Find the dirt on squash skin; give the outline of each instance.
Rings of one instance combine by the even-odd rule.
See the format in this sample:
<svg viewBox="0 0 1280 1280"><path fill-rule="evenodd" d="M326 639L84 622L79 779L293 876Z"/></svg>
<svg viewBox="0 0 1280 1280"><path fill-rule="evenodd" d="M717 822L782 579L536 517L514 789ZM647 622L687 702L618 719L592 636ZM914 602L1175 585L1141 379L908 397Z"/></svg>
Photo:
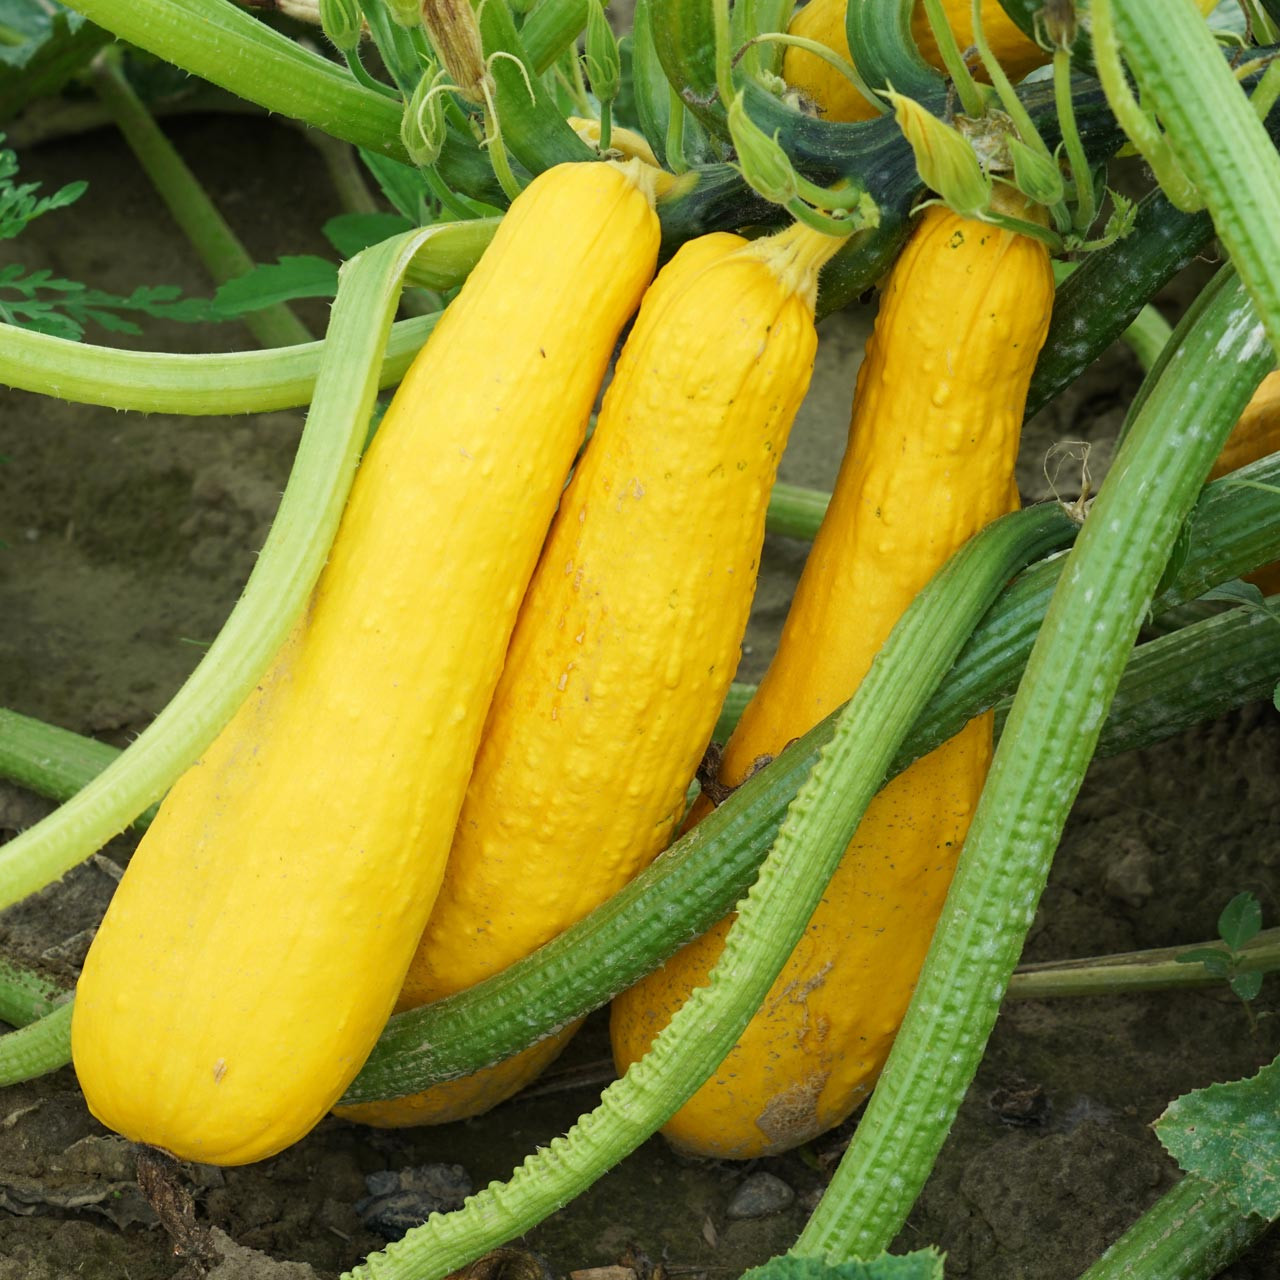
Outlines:
<svg viewBox="0 0 1280 1280"><path fill-rule="evenodd" d="M0 399L0 703L121 745L148 723L183 680L235 601L268 527L303 422L301 412L195 420L125 415L6 392ZM1226 989L1100 999L1007 1003L939 1165L895 1247L942 1246L949 1276L1050 1280L1076 1275L1179 1175L1148 1127L1170 1099L1192 1088L1252 1073L1280 1049L1275 980L1265 983L1257 1032ZM1268 924L1280 916L1280 715L1254 705L1150 750L1094 765L1070 822L1026 952L1035 961L1212 938L1218 909L1241 888L1258 894ZM331 1119L280 1157L242 1169L185 1168L213 1276L334 1276L382 1244L355 1209L371 1193L365 1175L440 1162L462 1165L476 1188L507 1173L591 1106L610 1072L604 1019L597 1015L534 1090L478 1120L432 1129L379 1132ZM847 1140L851 1124L797 1152L744 1165L680 1157L656 1138L523 1241L557 1277L591 1266L664 1264L667 1275L733 1276L791 1244ZM70 1069L0 1092L0 1280L163 1280L196 1274L136 1187L136 1152L89 1117ZM4 252L120 293L140 283L174 283L207 294L203 274L117 140L98 133L24 154L24 175L47 186L88 177L95 200L41 220ZM170 130L259 259L324 250L317 228L336 209L319 162L288 127L204 118L175 123ZM52 889L0 917L0 954L72 978L132 843L124 836ZM863 307L824 325L818 375L783 465L785 479L829 487L843 443L852 378L872 312ZM1138 373L1124 351L1108 354L1031 431L1018 474L1025 498L1045 496L1044 456L1054 440L1092 438L1103 461ZM740 674L756 680L765 667L806 547L772 538ZM730 1219L726 1209L743 1181L766 1170L796 1191L790 1206L760 1219ZM150 326L136 345L195 351L251 345L236 328ZM1 785L0 828L26 828L51 806L13 786ZM1271 1236L1222 1274L1240 1280L1280 1275L1280 1237Z"/></svg>

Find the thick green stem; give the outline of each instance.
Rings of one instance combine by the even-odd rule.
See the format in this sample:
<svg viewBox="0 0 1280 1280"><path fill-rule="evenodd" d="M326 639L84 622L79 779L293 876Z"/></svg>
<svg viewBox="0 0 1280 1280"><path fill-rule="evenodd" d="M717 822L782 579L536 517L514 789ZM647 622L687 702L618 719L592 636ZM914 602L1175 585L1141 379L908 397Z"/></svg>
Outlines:
<svg viewBox="0 0 1280 1280"><path fill-rule="evenodd" d="M121 756L73 799L0 849L0 909L55 880L126 827L188 768L233 715L286 637L326 559L346 499L375 398L379 357L385 345L401 283L416 251L439 231L430 228L383 241L349 262L342 275L317 380L315 398L281 505L240 601L187 683Z"/></svg>
<svg viewBox="0 0 1280 1280"><path fill-rule="evenodd" d="M1209 29L1191 4L1171 4L1166 0L1097 0L1093 8L1095 24L1100 10L1110 7L1123 54L1138 83L1145 101L1159 115L1171 151L1202 197L1228 254L1255 303L1275 353L1280 353L1280 159L1265 130L1220 52Z"/></svg>
<svg viewBox="0 0 1280 1280"><path fill-rule="evenodd" d="M959 551L903 616L838 722L834 734L796 798L755 884L741 904L708 985L695 990L654 1042L648 1053L602 1095L600 1106L547 1148L529 1156L505 1185L492 1184L455 1213L435 1216L349 1274L350 1280L436 1280L532 1226L589 1185L652 1134L710 1075L751 1017L793 948L904 733L1012 569L1063 540L1063 515L1048 508L1033 509L1000 520Z"/></svg>
<svg viewBox="0 0 1280 1280"><path fill-rule="evenodd" d="M1092 1266L1082 1274L1080 1280L1208 1280L1217 1275L1268 1229L1269 1222L1261 1216L1242 1213L1224 1189L1194 1175L1187 1175L1158 1201Z"/></svg>
<svg viewBox="0 0 1280 1280"><path fill-rule="evenodd" d="M1065 566L1006 724L918 985L880 1082L835 1176L795 1249L798 1254L836 1260L873 1257L889 1245L920 1192L975 1071L1035 911L1059 836L1094 749L1128 654L1198 490L1229 431L1272 361L1258 317L1239 283L1224 287L1173 356L1102 487Z"/></svg>
<svg viewBox="0 0 1280 1280"><path fill-rule="evenodd" d="M120 38L262 107L325 130L337 137L403 161L407 160L399 136L401 105L358 84L349 72L279 33L226 0L78 0L73 7Z"/></svg>
<svg viewBox="0 0 1280 1280"><path fill-rule="evenodd" d="M214 281L218 285L247 273L255 266L252 257L121 73L114 50L107 50L94 61L92 72L93 86L135 156ZM286 304L280 303L247 314L242 318L256 340L264 347L282 347L310 342L313 336Z"/></svg>
<svg viewBox="0 0 1280 1280"><path fill-rule="evenodd" d="M60 1006L37 1021L0 1037L0 1087L35 1078L53 1071L66 1064L70 1037L71 1003Z"/></svg>

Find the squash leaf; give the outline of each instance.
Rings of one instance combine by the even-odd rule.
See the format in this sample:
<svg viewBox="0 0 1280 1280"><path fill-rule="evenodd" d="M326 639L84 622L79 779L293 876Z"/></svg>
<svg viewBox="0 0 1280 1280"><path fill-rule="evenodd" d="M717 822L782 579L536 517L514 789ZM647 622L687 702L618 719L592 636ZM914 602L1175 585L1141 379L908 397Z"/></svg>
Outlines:
<svg viewBox="0 0 1280 1280"><path fill-rule="evenodd" d="M1164 1147L1186 1173L1195 1174L1219 1186L1242 1212L1258 1214L1270 1220L1280 1216L1280 1126L1274 1122L1280 1111L1280 1058L1247 1079L1209 1086L1174 1100L1155 1124L1155 1130Z"/></svg>
<svg viewBox="0 0 1280 1280"><path fill-rule="evenodd" d="M234 317L280 303L302 298L331 298L336 296L338 281L338 265L328 260L314 255L283 256L277 263L256 265L252 270L220 285L211 304L216 318L223 319Z"/></svg>
<svg viewBox="0 0 1280 1280"><path fill-rule="evenodd" d="M742 1280L943 1280L943 1255L932 1249L896 1256L885 1253L873 1260L832 1263L816 1258L782 1255L744 1273Z"/></svg>

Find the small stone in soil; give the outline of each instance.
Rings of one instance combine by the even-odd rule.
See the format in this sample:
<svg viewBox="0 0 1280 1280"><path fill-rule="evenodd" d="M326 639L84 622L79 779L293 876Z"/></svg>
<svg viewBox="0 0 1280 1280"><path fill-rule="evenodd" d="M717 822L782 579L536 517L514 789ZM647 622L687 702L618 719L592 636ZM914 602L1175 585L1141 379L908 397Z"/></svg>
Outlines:
<svg viewBox="0 0 1280 1280"><path fill-rule="evenodd" d="M370 1195L356 1203L355 1208L363 1224L389 1241L398 1239L412 1228L423 1223L433 1212L446 1212L459 1207L472 1190L470 1178L463 1165L433 1164L400 1169L376 1171L365 1176L365 1182Z"/></svg>
<svg viewBox="0 0 1280 1280"><path fill-rule="evenodd" d="M786 1182L774 1175L766 1172L759 1172L749 1176L736 1191L727 1209L727 1216L731 1219L755 1219L774 1215L789 1207L795 1198L795 1192Z"/></svg>

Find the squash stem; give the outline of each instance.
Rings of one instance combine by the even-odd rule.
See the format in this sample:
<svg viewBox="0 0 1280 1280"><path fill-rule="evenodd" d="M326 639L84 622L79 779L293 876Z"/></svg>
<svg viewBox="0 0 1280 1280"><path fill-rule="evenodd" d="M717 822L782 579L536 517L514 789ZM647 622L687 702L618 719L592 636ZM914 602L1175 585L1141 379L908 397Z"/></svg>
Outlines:
<svg viewBox="0 0 1280 1280"><path fill-rule="evenodd" d="M72 1006L69 1001L39 1019L0 1038L0 1087L39 1077L57 1069L69 1062L70 1028Z"/></svg>
<svg viewBox="0 0 1280 1280"><path fill-rule="evenodd" d="M1167 365L1101 490L1065 565L1005 727L918 985L880 1082L832 1182L794 1249L798 1255L837 1260L874 1257L892 1241L925 1181L980 1059L1044 885L1054 849L1099 737L1124 664L1197 493L1232 427L1273 358L1244 287L1235 281L1220 290Z"/></svg>
<svg viewBox="0 0 1280 1280"><path fill-rule="evenodd" d="M1186 1175L1158 1201L1081 1276L1079 1280L1125 1280L1130 1277L1157 1277L1161 1280L1208 1280L1217 1275L1267 1231L1270 1223L1260 1215L1243 1213L1230 1197L1231 1188L1220 1186L1194 1175Z"/></svg>
<svg viewBox="0 0 1280 1280"><path fill-rule="evenodd" d="M407 160L399 135L401 105L357 83L350 73L224 0L77 0L77 11L119 37L250 102L321 129L350 142L403 161Z"/></svg>
<svg viewBox="0 0 1280 1280"><path fill-rule="evenodd" d="M609 903L533 956L499 976L458 995L393 1018L346 1100L371 1101L411 1093L494 1063L599 1006L724 915L748 888L789 803L832 730L829 720L708 818L701 838L683 840ZM1248 700L1267 696L1280 675L1280 631L1262 610L1241 606L1139 647L1126 670L1099 743L1099 755L1138 749ZM891 778L992 703L992 689L1015 683L1050 590L1044 587L1019 627L999 624L999 603L964 650L984 652L976 668L962 659L914 727L889 769ZM84 785L94 772L80 755L80 777L59 758L69 739L112 757L113 749L8 711L0 711L0 742L11 741L28 757L0 756L0 772L44 794L66 795L49 787L40 769L59 763L56 786ZM38 976L0 962L0 1017L20 1025L48 1011L61 991ZM1168 960L1185 947L1077 963L1107 967L1096 993L1163 986ZM1012 979L1010 998L1070 995L1093 980L1071 962ZM1272 930L1248 945L1241 969L1275 967ZM1199 966L1176 964L1168 982L1199 986L1208 981ZM731 690L734 722L755 689L740 684ZM1061 567L1050 562L1022 578L1034 578ZM0 1039L0 1071L4 1070L4 1042ZM997 653L1012 659L1006 670Z"/></svg>
<svg viewBox="0 0 1280 1280"><path fill-rule="evenodd" d="M1066 530L1061 512L1033 508L997 521L958 552L902 617L845 711L808 779L800 789L759 876L740 906L708 985L696 989L640 1061L602 1095L600 1106L547 1148L529 1156L505 1185L493 1184L452 1214L437 1215L348 1274L348 1280L436 1280L535 1224L640 1145L696 1091L733 1044L773 982L804 927L901 738L1010 572L1063 540Z"/></svg>
<svg viewBox="0 0 1280 1280"><path fill-rule="evenodd" d="M217 285L245 274L255 266L252 258L184 160L162 131L120 71L118 48L112 46L100 53L91 65L91 80L96 93L108 111L134 155ZM246 314L242 321L263 347L281 347L312 342L312 335L286 303L280 303Z"/></svg>
<svg viewBox="0 0 1280 1280"><path fill-rule="evenodd" d="M985 114L986 106L985 99L964 59L944 8L940 0L924 0L924 9L945 68L953 83L960 100L964 115L978 120Z"/></svg>
<svg viewBox="0 0 1280 1280"><path fill-rule="evenodd" d="M1280 356L1280 218L1280 158L1264 127L1220 52L1208 27L1189 5L1171 5L1162 0L1101 0L1093 9L1096 36L1099 11L1111 11L1123 54L1150 106L1162 121L1171 152L1203 200L1231 260L1245 282L1275 353Z"/></svg>

